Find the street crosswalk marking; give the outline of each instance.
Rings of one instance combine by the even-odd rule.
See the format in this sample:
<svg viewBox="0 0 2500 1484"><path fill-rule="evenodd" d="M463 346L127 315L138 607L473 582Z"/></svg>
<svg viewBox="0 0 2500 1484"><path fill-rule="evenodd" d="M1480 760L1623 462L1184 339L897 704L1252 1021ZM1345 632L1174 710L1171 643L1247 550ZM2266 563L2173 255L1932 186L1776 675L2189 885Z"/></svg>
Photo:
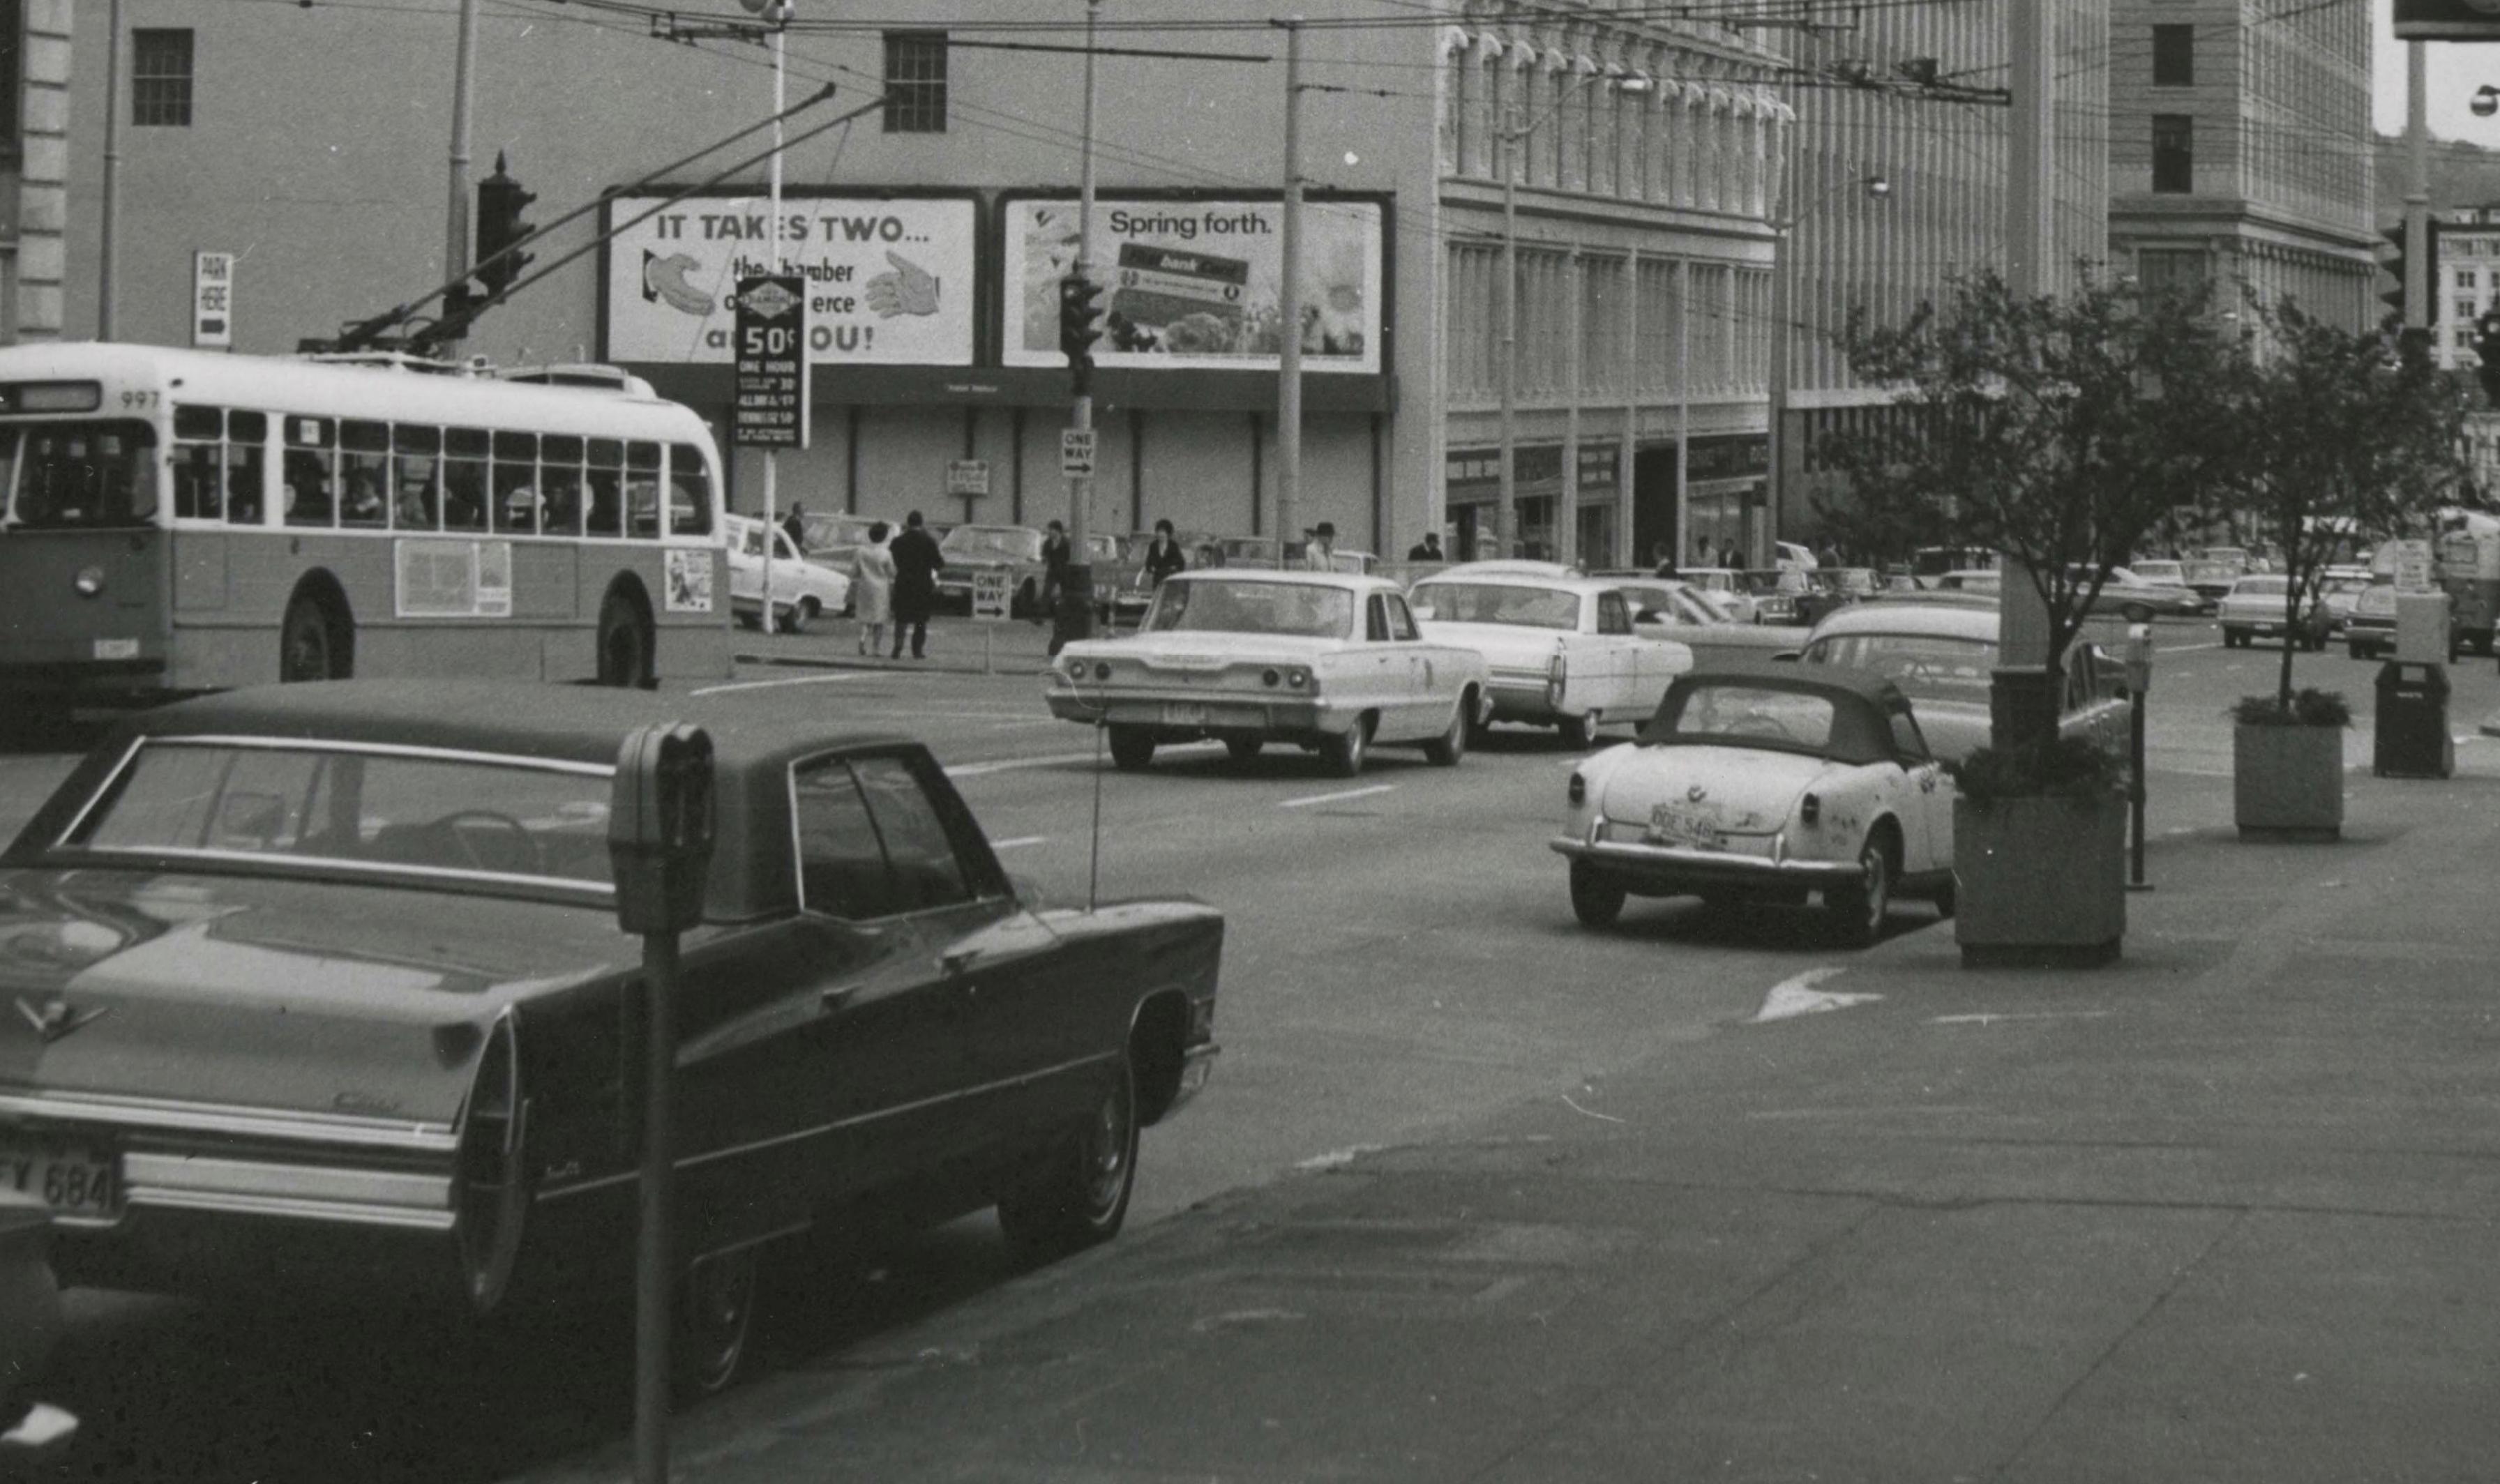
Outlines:
<svg viewBox="0 0 2500 1484"><path fill-rule="evenodd" d="M1388 784L1371 786L1280 801L1278 808L1298 808L1371 795L1393 790L1397 786Z"/></svg>

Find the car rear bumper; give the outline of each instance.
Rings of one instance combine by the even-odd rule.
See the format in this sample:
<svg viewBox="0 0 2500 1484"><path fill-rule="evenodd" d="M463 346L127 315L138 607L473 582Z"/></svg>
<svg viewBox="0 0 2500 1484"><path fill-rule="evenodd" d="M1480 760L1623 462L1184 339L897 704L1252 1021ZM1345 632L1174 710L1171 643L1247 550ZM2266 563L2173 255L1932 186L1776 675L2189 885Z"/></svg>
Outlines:
<svg viewBox="0 0 2500 1484"><path fill-rule="evenodd" d="M1624 841L1559 837L1549 842L1552 850L1570 858L1599 866L1636 892L1662 894L1725 887L1782 887L1811 889L1851 885L1860 880L1860 869L1853 860L1781 859L1696 848Z"/></svg>
<svg viewBox="0 0 2500 1484"><path fill-rule="evenodd" d="M1161 736L1240 735L1284 738L1344 733L1354 726L1360 713L1316 695L1251 695L1238 693L1190 690L1145 691L1112 689L1080 691L1060 685L1045 693L1052 714L1063 721L1145 727Z"/></svg>

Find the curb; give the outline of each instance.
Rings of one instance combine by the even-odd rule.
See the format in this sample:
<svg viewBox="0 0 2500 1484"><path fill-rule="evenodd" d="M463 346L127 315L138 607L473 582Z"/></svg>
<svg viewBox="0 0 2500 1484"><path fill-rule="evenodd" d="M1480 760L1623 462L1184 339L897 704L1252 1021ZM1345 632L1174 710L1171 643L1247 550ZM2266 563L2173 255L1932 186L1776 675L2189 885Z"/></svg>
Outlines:
<svg viewBox="0 0 2500 1484"><path fill-rule="evenodd" d="M986 670L979 666L948 660L897 661L875 657L817 658L735 653L732 658L736 663L820 670L872 670L905 673L938 673L1002 676L1036 676L1046 671L1047 665L1036 665L1021 657L1004 657Z"/></svg>

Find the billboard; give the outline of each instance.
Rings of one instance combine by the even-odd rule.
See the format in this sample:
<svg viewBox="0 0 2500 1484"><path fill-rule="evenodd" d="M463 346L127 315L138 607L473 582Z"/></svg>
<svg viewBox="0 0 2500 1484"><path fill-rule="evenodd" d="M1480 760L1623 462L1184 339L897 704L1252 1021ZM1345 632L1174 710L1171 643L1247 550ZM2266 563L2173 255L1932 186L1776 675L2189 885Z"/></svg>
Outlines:
<svg viewBox="0 0 2500 1484"><path fill-rule="evenodd" d="M2392 0L2394 36L2400 41L2451 41L2489 42L2500 41L2500 0Z"/></svg>
<svg viewBox="0 0 2500 1484"><path fill-rule="evenodd" d="M1103 335L1092 358L1102 368L1275 371L1280 357L1282 204L1279 200L1104 199L1096 202L1092 257L1105 291ZM1303 368L1309 372L1380 372L1383 313L1383 208L1376 202L1305 201L1300 225ZM1079 229L1075 201L1020 199L1004 204L1002 360L1008 367L1065 366L1060 344L1060 281L1073 267Z"/></svg>
<svg viewBox="0 0 2500 1484"><path fill-rule="evenodd" d="M785 194L781 201L783 271L805 282L809 363L816 366L970 365L973 357L976 207L970 199L885 199ZM608 205L609 226L632 222L609 241L605 313L606 358L620 363L732 364L737 280L773 272L766 197L690 197L636 222L666 196L616 196Z"/></svg>

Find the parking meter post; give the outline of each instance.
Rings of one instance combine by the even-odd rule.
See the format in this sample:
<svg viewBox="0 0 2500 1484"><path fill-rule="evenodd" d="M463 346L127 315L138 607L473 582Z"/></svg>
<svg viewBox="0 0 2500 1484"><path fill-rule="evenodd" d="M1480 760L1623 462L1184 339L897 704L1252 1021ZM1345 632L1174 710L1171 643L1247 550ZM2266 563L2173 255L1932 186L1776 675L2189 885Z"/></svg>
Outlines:
<svg viewBox="0 0 2500 1484"><path fill-rule="evenodd" d="M2154 648L2150 624L2130 625L2125 655L2125 666L2130 701L2129 781L2128 791L2132 834L2130 889L2148 889L2145 861L2146 838L2147 698L2151 683Z"/></svg>
<svg viewBox="0 0 2500 1484"><path fill-rule="evenodd" d="M700 922L713 846L714 813L711 742L700 727L658 723L638 728L624 739L611 790L609 840L619 926L643 938L640 1056L641 1126L639 1224L636 1261L635 1475L637 1484L666 1484L668 1477L669 1342L673 1285L671 1098L675 1049L674 1019L680 933Z"/></svg>

